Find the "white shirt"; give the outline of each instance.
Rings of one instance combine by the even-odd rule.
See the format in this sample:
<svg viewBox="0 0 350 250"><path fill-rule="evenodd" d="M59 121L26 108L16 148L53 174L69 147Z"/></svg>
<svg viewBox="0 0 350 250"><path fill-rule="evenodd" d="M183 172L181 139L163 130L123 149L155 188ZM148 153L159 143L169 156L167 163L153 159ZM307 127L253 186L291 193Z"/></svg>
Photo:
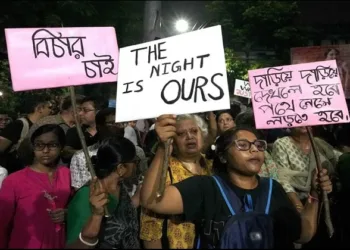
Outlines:
<svg viewBox="0 0 350 250"><path fill-rule="evenodd" d="M7 169L4 168L0 166L0 188L1 188L2 183L5 178L7 177L8 173Z"/></svg>
<svg viewBox="0 0 350 250"><path fill-rule="evenodd" d="M137 135L135 129L130 126L126 126L128 127L125 127L124 132L124 137L128 139L136 146L138 146L137 137Z"/></svg>

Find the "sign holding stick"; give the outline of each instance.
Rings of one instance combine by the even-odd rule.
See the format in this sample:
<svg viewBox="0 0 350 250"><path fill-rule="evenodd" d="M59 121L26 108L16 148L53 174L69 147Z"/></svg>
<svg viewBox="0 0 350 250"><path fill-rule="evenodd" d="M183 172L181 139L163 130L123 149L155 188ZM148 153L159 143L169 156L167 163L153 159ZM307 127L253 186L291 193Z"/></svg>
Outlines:
<svg viewBox="0 0 350 250"><path fill-rule="evenodd" d="M316 162L318 172L322 171L320 160L319 152L314 140L310 126L317 125L323 125L349 122L349 114L338 71L336 60L284 66L254 70L249 71L249 77L252 93L252 98L256 127L260 129L295 127L306 126ZM326 192L322 191L322 195L325 211L325 222L327 226L329 237L333 236L334 230L330 215L329 200Z"/></svg>
<svg viewBox="0 0 350 250"><path fill-rule="evenodd" d="M235 96L239 96L251 99L251 92L249 82L247 81L240 80L236 79L235 81L235 85L234 94Z"/></svg>
<svg viewBox="0 0 350 250"><path fill-rule="evenodd" d="M336 61L324 61L320 62L292 65L253 70L249 70L249 80L251 88L253 106L257 129L262 129L292 127L323 125L349 122L349 114L338 72Z"/></svg>
<svg viewBox="0 0 350 250"><path fill-rule="evenodd" d="M41 28L5 29L6 40L12 80L13 90L17 91L63 87L106 82L117 82L118 58L118 46L114 27L90 27L88 28Z"/></svg>
<svg viewBox="0 0 350 250"><path fill-rule="evenodd" d="M203 112L230 108L229 94L226 71L225 59L221 28L220 26L216 26L188 33L120 49L120 59L117 92L116 122L122 122L143 119L153 118L166 113L178 114Z"/></svg>
<svg viewBox="0 0 350 250"><path fill-rule="evenodd" d="M70 87L71 98L76 125L77 130L84 154L86 159L87 167L92 177L95 177L95 172L88 152L87 147L79 121L77 112L75 91L73 86L95 83L108 82L115 82L117 79L118 57L118 47L114 28L110 27L104 27L100 28L41 28L19 29L5 29L6 40L11 73L12 85L14 91L18 91L62 87ZM105 216L109 217L109 211L105 205Z"/></svg>

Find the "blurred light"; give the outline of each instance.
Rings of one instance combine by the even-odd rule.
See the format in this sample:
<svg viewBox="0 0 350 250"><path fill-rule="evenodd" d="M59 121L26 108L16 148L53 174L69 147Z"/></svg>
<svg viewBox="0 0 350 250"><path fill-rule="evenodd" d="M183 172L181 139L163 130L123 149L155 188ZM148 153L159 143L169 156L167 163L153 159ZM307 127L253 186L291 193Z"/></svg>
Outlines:
<svg viewBox="0 0 350 250"><path fill-rule="evenodd" d="M4 96L3 95L3 92L0 91L0 97Z"/></svg>
<svg viewBox="0 0 350 250"><path fill-rule="evenodd" d="M186 20L182 19L181 19L177 21L175 25L177 31L181 33L184 32L186 32L188 30L189 26L188 22Z"/></svg>

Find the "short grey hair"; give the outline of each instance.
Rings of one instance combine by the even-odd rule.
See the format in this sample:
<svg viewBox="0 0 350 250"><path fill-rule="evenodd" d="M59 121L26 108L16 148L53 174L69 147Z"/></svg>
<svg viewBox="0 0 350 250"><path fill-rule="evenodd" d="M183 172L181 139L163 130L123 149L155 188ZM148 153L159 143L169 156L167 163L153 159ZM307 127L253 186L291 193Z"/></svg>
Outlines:
<svg viewBox="0 0 350 250"><path fill-rule="evenodd" d="M176 120L177 122L185 120L191 120L195 121L197 125L201 131L204 139L208 136L208 126L207 124L200 116L192 114L184 114L182 115L178 115L176 118Z"/></svg>

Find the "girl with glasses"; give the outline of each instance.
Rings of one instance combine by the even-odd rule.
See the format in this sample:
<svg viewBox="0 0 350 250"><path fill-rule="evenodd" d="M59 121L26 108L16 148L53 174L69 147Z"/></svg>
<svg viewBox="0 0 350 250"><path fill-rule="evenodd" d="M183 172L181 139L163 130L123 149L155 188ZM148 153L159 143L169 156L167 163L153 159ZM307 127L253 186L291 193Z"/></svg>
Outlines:
<svg viewBox="0 0 350 250"><path fill-rule="evenodd" d="M27 249L31 248L42 249L59 249L65 247L65 208L71 193L70 173L68 168L62 166L58 166L59 156L64 143L65 135L63 130L57 125L43 125L36 130L31 137L34 153L34 160L32 164L24 169L9 175L4 181L0 190L0 248L12 248Z"/></svg>
<svg viewBox="0 0 350 250"><path fill-rule="evenodd" d="M162 197L158 199L152 198L152 190L159 185L159 175L150 174L150 170L145 177L141 193L141 204L154 212L164 214L181 214L185 220L195 222L199 230L200 239L197 243L198 248L210 248L222 246L227 224L232 217L236 218L229 204L236 204L238 209L234 210L239 214L244 208L246 212L253 210L261 203L268 204L264 213L273 226L264 228L271 231L251 231L248 226L245 233L240 229L236 231L236 237L227 236L226 243L231 248L234 242L240 239L246 241L247 237L238 237L244 234L249 236L252 244L265 248L259 242L265 243L269 240L268 247L279 248L283 247L293 248L293 242L307 242L312 238L316 230L317 213L319 206L319 189L331 192L332 188L326 169L318 175L314 175L312 188L310 192L308 201L303 212L299 214L278 182L265 178L260 178L258 174L264 161L264 150L266 150L266 142L260 139L254 129L237 127L224 132L216 142L216 148L217 158L214 163L220 165L215 168L221 171L213 176L194 176L183 181L167 187ZM175 135L169 116L165 126L158 130L158 136L163 143ZM164 151L158 151L149 169L160 166L155 164L164 158ZM233 195L223 196L221 186ZM268 195L264 192L267 182L270 189ZM240 248L238 244L233 248Z"/></svg>

